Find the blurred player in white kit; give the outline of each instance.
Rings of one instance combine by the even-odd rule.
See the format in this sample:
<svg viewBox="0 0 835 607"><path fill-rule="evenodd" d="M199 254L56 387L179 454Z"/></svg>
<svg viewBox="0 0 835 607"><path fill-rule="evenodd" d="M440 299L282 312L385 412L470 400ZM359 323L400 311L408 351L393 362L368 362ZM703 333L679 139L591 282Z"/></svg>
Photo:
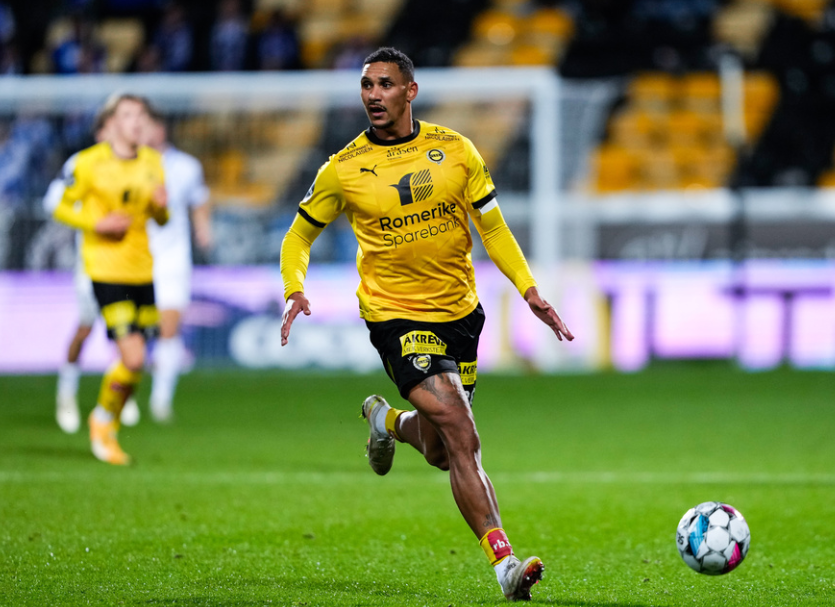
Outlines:
<svg viewBox="0 0 835 607"><path fill-rule="evenodd" d="M154 259L154 283L156 302L160 315L160 335L153 349L153 376L150 406L152 417L160 423L172 420L174 393L184 360L185 350L180 331L181 316L190 302L192 269L191 226L193 221L196 244L203 250L208 250L212 245L209 199L210 193L205 181L202 166L196 158L176 148L168 142L166 124L163 116L151 107L144 143L162 153L168 194L169 221L164 227L148 221L150 246Z"/></svg>
<svg viewBox="0 0 835 607"><path fill-rule="evenodd" d="M204 250L211 246L209 191L204 180L202 167L198 160L169 144L163 117L151 108L143 143L162 152L168 195L169 221L163 228L152 221L147 225L154 262L154 284L157 306L160 313L160 336L154 348L154 369L150 407L153 418L159 422L171 421L173 413L173 399L185 352L180 332L181 317L190 300L192 263L190 210L193 219L196 243ZM56 420L64 432L73 433L81 427L77 399L80 370L78 361L84 344L100 312L93 293L91 279L86 275L79 253L74 272L74 281L79 311L78 325L68 349L67 360L59 371L56 401ZM46 211L51 215L63 195L65 174L75 164L71 157L65 164L61 175L51 183L43 201ZM140 419L140 410L132 397L122 411L121 420L124 425L135 425ZM94 125L95 141L104 141L107 135L107 122L99 115ZM77 251L81 250L81 232L77 236Z"/></svg>

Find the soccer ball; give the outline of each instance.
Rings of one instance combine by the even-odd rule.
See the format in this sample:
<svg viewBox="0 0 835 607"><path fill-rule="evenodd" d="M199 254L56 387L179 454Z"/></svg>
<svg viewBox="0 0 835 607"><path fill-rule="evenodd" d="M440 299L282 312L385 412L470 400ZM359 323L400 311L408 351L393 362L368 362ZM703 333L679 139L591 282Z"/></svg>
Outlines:
<svg viewBox="0 0 835 607"><path fill-rule="evenodd" d="M687 565L697 572L709 575L718 575L727 573L739 566L748 553L750 542L750 533L747 523L741 513L727 504L716 502L705 502L687 511L678 524L676 536L677 547L682 558Z"/></svg>

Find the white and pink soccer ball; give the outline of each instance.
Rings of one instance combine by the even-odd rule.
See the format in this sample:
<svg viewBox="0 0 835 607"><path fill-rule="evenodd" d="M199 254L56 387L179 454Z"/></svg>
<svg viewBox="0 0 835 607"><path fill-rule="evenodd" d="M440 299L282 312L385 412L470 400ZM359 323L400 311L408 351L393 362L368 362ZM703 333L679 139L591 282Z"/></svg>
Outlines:
<svg viewBox="0 0 835 607"><path fill-rule="evenodd" d="M738 567L747 555L750 544L750 533L747 523L741 513L730 505L718 502L705 502L687 511L678 524L676 535L676 545L683 560L692 569L705 575L718 575L727 573Z"/></svg>

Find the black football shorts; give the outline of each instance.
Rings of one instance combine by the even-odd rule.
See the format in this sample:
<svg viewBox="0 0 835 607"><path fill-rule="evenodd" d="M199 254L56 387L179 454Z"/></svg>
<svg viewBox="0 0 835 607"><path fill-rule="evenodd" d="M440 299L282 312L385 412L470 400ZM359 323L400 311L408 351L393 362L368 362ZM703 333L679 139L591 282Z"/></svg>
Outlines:
<svg viewBox="0 0 835 607"><path fill-rule="evenodd" d="M155 303L154 287L152 283L134 285L128 284L105 283L93 281L93 290L107 328L107 334L110 339L116 340L129 334L138 332L143 334L146 340L156 337L158 332L159 316Z"/></svg>
<svg viewBox="0 0 835 607"><path fill-rule="evenodd" d="M471 404L475 390L477 370L477 347L485 319L484 311L479 303L471 313L458 320L442 323L424 322L400 319L378 322L366 322L370 332L371 343L377 350L388 374L397 386L401 396L406 399L413 388L430 376L444 372L458 373Z"/></svg>

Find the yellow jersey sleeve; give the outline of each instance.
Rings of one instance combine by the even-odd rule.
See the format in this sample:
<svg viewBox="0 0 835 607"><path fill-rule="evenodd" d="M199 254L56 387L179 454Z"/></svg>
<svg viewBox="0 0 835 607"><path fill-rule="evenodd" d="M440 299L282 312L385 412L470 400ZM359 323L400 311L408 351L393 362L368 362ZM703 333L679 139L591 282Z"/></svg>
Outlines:
<svg viewBox="0 0 835 607"><path fill-rule="evenodd" d="M280 257L280 270L284 286L284 295L285 301L295 292L304 292L304 282L309 262L311 246L321 232L323 228L317 227L301 215L297 215L282 242Z"/></svg>
<svg viewBox="0 0 835 607"><path fill-rule="evenodd" d="M501 272L513 283L520 295L524 296L528 289L537 285L522 251L503 217L498 205L494 202L488 207L484 206L485 212L477 212L472 215L473 222L481 237L488 255Z"/></svg>
<svg viewBox="0 0 835 607"><path fill-rule="evenodd" d="M489 171L483 159L471 141L465 137L461 137L465 154L465 161L468 173L466 194L469 202L474 209L480 209L496 197L496 189Z"/></svg>
<svg viewBox="0 0 835 607"><path fill-rule="evenodd" d="M53 212L54 219L73 228L88 232L94 231L96 224L102 215L96 212L92 205L83 203L90 189L89 172L84 170L84 157L82 156L79 165L79 156L75 155L71 160L71 165L65 167L63 178L64 182L64 194Z"/></svg>
<svg viewBox="0 0 835 607"><path fill-rule="evenodd" d="M345 197L332 157L319 170L313 184L300 204L298 214L316 228L323 228L334 220L345 210Z"/></svg>

